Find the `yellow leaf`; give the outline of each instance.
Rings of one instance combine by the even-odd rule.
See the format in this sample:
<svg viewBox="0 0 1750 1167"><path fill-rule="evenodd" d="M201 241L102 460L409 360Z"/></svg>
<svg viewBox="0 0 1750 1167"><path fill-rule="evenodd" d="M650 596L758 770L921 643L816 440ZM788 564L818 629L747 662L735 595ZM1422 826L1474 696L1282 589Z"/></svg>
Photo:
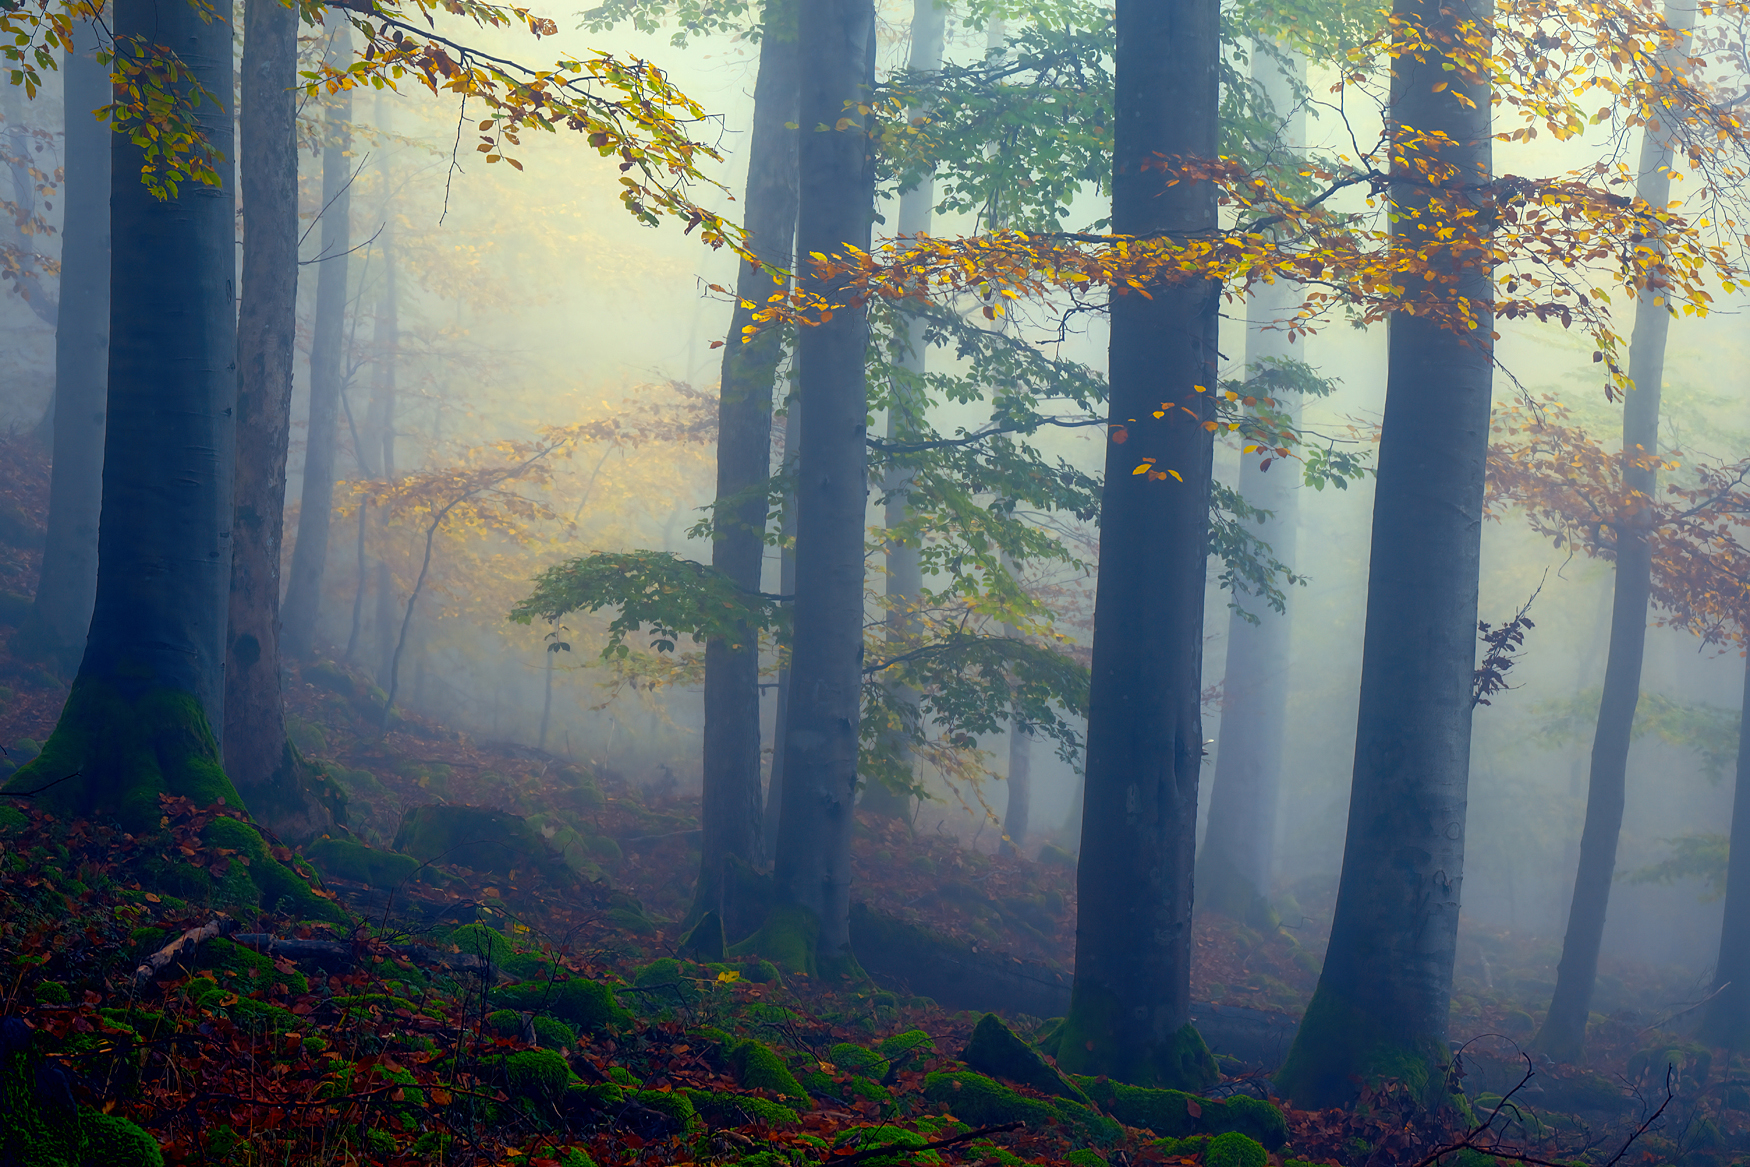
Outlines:
<svg viewBox="0 0 1750 1167"><path fill-rule="evenodd" d="M1147 473L1152 465L1152 460L1138 465L1132 472L1133 475L1141 475Z"/></svg>
<svg viewBox="0 0 1750 1167"><path fill-rule="evenodd" d="M739 972L734 970L718 972L716 979L718 983L729 983L738 981L741 978Z"/></svg>

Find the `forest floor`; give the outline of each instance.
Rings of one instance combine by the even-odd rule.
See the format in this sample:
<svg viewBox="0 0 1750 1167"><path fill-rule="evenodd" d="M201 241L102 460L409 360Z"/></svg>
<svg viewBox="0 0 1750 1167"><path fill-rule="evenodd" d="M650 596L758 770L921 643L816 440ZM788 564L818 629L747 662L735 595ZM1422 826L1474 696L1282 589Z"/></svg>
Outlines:
<svg viewBox="0 0 1750 1167"><path fill-rule="evenodd" d="M682 960L679 929L697 871L698 799L511 743L483 742L408 713L380 731L382 694L362 671L326 662L299 671L287 692L293 739L348 793L347 825L364 842L391 847L409 808L438 804L508 810L585 847L588 859L503 872L440 864L388 891L326 880L346 924L291 919L238 902L218 905L242 935L304 942L265 958L233 940L211 938L144 979L134 966L183 932L216 919L211 896L176 897L139 881L158 849L223 879L231 858L198 841L212 810L167 804L163 838L133 839L95 825L52 823L24 809L0 809L0 1028L18 1019L39 1034L36 1093L138 1121L173 1163L472 1162L541 1167L629 1164L1114 1164L1166 1163L1261 1167L1239 1134L1263 1141L1271 1163L1429 1164L1470 1138L1510 1161L1581 1160L1724 1165L1750 1146L1750 1082L1740 1064L1659 1027L1691 988L1672 970L1613 965L1583 1067L1557 1067L1520 1060L1516 1046L1539 1022L1556 955L1549 939L1466 927L1478 954L1460 967L1451 1024L1478 1117L1519 1087L1484 1131L1455 1114L1431 1118L1389 1084L1357 1108L1259 1118L1268 1067L1231 1065L1210 1098L1116 1092L1102 1080L1074 1084L1096 1107L1014 1082L967 1047L981 1014L947 1009L896 984L823 983L749 959ZM863 817L854 844L857 898L875 910L973 950L1068 972L1074 963L1074 867L983 852L950 835ZM1193 999L1297 1016L1315 986L1331 898L1300 887L1297 927L1263 933L1214 916L1196 923ZM47 461L26 437L0 444L0 621L36 584L32 536L46 512ZM65 679L8 655L0 625L0 744L13 764L34 755L65 698ZM1010 1017L1021 1037L1038 1036L1043 1018ZM0 1055L17 1053L14 1030L2 1030ZM490 959L491 970L464 968L470 954Z"/></svg>

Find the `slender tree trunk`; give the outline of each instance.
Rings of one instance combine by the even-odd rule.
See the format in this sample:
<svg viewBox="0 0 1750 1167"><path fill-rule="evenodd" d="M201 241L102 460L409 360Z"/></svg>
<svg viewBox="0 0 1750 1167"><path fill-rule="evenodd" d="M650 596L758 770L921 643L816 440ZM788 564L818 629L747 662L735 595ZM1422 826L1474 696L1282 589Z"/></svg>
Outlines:
<svg viewBox="0 0 1750 1167"><path fill-rule="evenodd" d="M850 851L857 777L864 612L867 406L866 391L867 315L860 307L846 307L825 324L798 329L800 388L806 408L800 437L794 637L781 823L775 867L776 899L818 926L813 953L824 972L855 966L849 944ZM800 7L801 94L799 124L825 129L800 135L798 254L842 254L846 245L867 249L871 240L873 180L865 110L872 98L875 30L873 0L815 0ZM805 269L804 287L820 296L838 297L840 284Z"/></svg>
<svg viewBox="0 0 1750 1167"><path fill-rule="evenodd" d="M90 635L71 695L44 753L14 781L30 788L58 778L34 805L116 816L134 830L156 825L160 792L188 795L201 805L237 795L222 773L212 731L222 711L225 597L230 574L229 483L225 479L236 378L234 194L225 162L217 187L185 180L175 198L160 201L141 183L142 152L127 136L112 135L110 356L98 576ZM116 0L113 25L118 52L128 56L171 45L195 82L218 102L201 101L195 115L210 144L232 158L232 31L226 18L182 4Z"/></svg>
<svg viewBox="0 0 1750 1167"><path fill-rule="evenodd" d="M786 657L777 675L772 759L765 803L764 836L774 853L780 831L785 751L789 725L789 689L790 667ZM779 565L779 594L794 597L796 575L795 538L796 494L792 488L787 494L784 507ZM784 474L795 481L797 448L800 433L801 403L799 394L789 400L785 428ZM787 651L793 637L780 643L780 651Z"/></svg>
<svg viewBox="0 0 1750 1167"><path fill-rule="evenodd" d="M919 545L890 537L885 543L887 613L886 639L892 656L905 651L918 635L915 614L923 596ZM911 41L908 69L915 73L936 72L941 66L944 48L947 6L937 0L915 0L910 29ZM886 436L890 442L915 439L922 424L923 394L902 382L893 387L893 401L886 418ZM935 186L933 174L926 174L916 187L901 194L896 226L899 235L916 235L931 230ZM886 497L884 523L888 531L903 526L909 515L909 487L916 473L910 468L895 466L888 469L881 487ZM884 818L909 818L911 797L876 783L865 787L862 802L867 810ZM906 347L899 362L908 375L921 379L926 370L925 329L922 319L907 319ZM894 734L887 746L910 772L913 757L908 734ZM920 695L908 686L894 685L895 699L916 711ZM916 117L921 111L912 110L907 117Z"/></svg>
<svg viewBox="0 0 1750 1167"><path fill-rule="evenodd" d="M1008 745L1008 763L1005 782L1007 789L1007 800L1003 825L1004 840L1001 849L1007 853L1022 854L1029 828L1031 796L1031 759L1034 736L1031 730L1011 724Z"/></svg>
<svg viewBox="0 0 1750 1167"><path fill-rule="evenodd" d="M764 561L773 387L784 347L780 331L766 328L745 344L742 329L752 323L753 305L764 303L778 288L760 265L743 263L722 364L717 455L716 511L711 563L745 591L759 592ZM743 623L732 638L713 638L705 647L701 868L690 915L719 907L723 861L732 856L752 866L763 862L758 633ZM797 116L799 61L795 5L787 0L767 0L761 38L745 204L750 243L774 268L787 269L793 248L797 209Z"/></svg>
<svg viewBox="0 0 1750 1167"><path fill-rule="evenodd" d="M1616 565L1609 645L1601 703L1592 750L1586 812L1568 924L1549 1011L1532 1047L1560 1062L1577 1062L1583 1050L1626 800L1627 765L1640 686L1650 592L1650 551L1647 541L1647 511L1640 510L1616 524ZM1637 298L1635 325L1630 340L1630 388L1624 404L1622 477L1625 488L1650 503L1656 491L1656 469L1644 460L1658 455L1659 414L1665 350L1671 314L1669 303L1654 303L1654 294ZM1672 137L1648 131L1643 137L1636 193L1654 208L1663 209L1670 200ZM1694 25L1695 7L1666 3L1664 15L1668 24L1686 34ZM1680 49L1665 56L1668 68L1680 69L1686 50Z"/></svg>
<svg viewBox="0 0 1750 1167"><path fill-rule="evenodd" d="M554 662L556 652L549 648L544 654L546 658L544 673L542 713L539 725L537 749L546 750L552 702ZM415 690L415 700L418 701L423 680L423 662Z"/></svg>
<svg viewBox="0 0 1750 1167"><path fill-rule="evenodd" d="M333 822L308 791L285 729L279 644L280 568L294 361L298 259L296 84L298 15L276 0L245 0L240 169L244 238L239 322L233 541L223 741L226 770L256 816L288 839L309 838Z"/></svg>
<svg viewBox="0 0 1750 1167"><path fill-rule="evenodd" d="M33 166L39 170L46 169L47 158L33 150L33 138L25 122L26 100L21 86L8 85L3 92L7 130L12 199L21 218L27 221L37 214L37 179L30 174ZM27 233L15 222L8 231L18 252L19 266L13 287L41 322L53 328L58 326L59 299L42 286L42 273L36 257L42 242L39 236ZM51 391L49 406L35 433L39 441L51 442L56 400Z"/></svg>
<svg viewBox="0 0 1750 1167"><path fill-rule="evenodd" d="M96 590L98 529L101 509L109 322L111 129L92 114L113 100L108 68L97 61L98 35L91 22L74 24L75 43L64 72L66 126L60 292L57 320L52 472L48 526L39 584L31 612L10 646L16 655L46 657L70 672L76 668L85 645Z"/></svg>
<svg viewBox="0 0 1750 1167"><path fill-rule="evenodd" d="M1442 67L1449 63L1437 48L1424 53L1394 52L1392 133L1404 136L1392 176L1395 246L1423 254L1450 282L1424 294L1450 306L1467 299L1476 322L1467 334L1445 328L1434 315L1399 312L1390 317L1387 393L1379 454L1353 780L1344 860L1330 944L1321 979L1276 1086L1299 1107L1322 1107L1352 1099L1360 1083L1388 1076L1405 1083L1430 1106L1451 1105L1442 1077L1460 898L1472 712L1481 527L1492 371L1491 271L1474 258L1483 243L1471 212L1486 209L1491 171L1489 80ZM1474 23L1488 36L1493 14L1487 4L1446 6L1435 0L1396 0L1405 38L1428 37L1438 47ZM1423 136L1446 134L1444 146Z"/></svg>
<svg viewBox="0 0 1750 1167"><path fill-rule="evenodd" d="M375 669L378 685L386 690L392 686L393 662L396 641L397 609L393 576L387 562L380 558L376 561L374 574L375 606L373 629L376 641L377 664Z"/></svg>
<svg viewBox="0 0 1750 1167"><path fill-rule="evenodd" d="M1197 870L1198 904L1255 926L1274 927L1277 922L1268 898L1273 879L1273 856L1287 697L1291 621L1288 613L1278 615L1256 597L1235 595L1230 614L1219 747L1212 785L1209 816ZM1258 457L1242 457L1239 487L1246 500L1273 514L1257 531L1279 560L1292 564L1298 521L1298 480L1286 466L1260 471ZM1269 377L1267 361L1297 356L1284 331L1270 327L1291 318L1301 302L1301 289L1283 280L1257 288L1248 304L1246 342L1249 377ZM1304 75L1304 62L1294 53L1287 64L1260 50L1253 50L1252 79L1269 98L1279 122L1278 141L1289 151L1305 141L1305 114L1296 101L1290 80ZM1278 395L1277 406L1295 411L1291 395Z"/></svg>
<svg viewBox="0 0 1750 1167"><path fill-rule="evenodd" d="M1114 295L1111 305L1110 424L1114 438L1107 446L1091 680L1075 977L1071 1005L1055 1052L1064 1069L1144 1084L1196 1089L1215 1080L1214 1062L1189 1020L1192 882L1199 772L1202 763L1201 666L1212 434L1203 427L1216 374L1218 289L1198 283L1156 286L1149 295ZM1208 233L1217 224L1214 191L1209 182L1174 178L1158 158L1214 159L1217 144L1219 15L1215 0L1163 5L1143 0L1118 0L1112 228L1125 235L1159 231L1181 240ZM1150 457L1154 473L1132 473Z"/></svg>
<svg viewBox="0 0 1750 1167"><path fill-rule="evenodd" d="M1701 1031L1710 1044L1743 1051L1750 1042L1750 657L1746 660L1745 688L1741 701L1740 735L1737 757L1722 930L1713 983L1716 993L1704 1016Z"/></svg>
<svg viewBox="0 0 1750 1167"><path fill-rule="evenodd" d="M311 346L308 429L297 534L284 607L282 649L289 658L306 658L313 655L329 541L335 479L335 446L341 388L344 377L344 325L348 286L350 235L350 186L353 165L350 156L351 90L330 97L325 110L320 248L317 258L317 291ZM337 19L326 56L330 64L340 65L350 57L350 24Z"/></svg>

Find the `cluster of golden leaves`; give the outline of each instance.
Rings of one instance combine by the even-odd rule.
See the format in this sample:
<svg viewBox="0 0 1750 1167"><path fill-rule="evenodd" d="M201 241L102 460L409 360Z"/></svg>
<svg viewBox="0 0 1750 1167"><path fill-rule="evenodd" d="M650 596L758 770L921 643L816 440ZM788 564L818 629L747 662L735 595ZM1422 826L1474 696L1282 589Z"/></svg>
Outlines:
<svg viewBox="0 0 1750 1167"><path fill-rule="evenodd" d="M1645 540L1651 557L1651 601L1663 624L1686 628L1710 644L1750 643L1750 551L1745 524L1750 515L1750 463L1689 465L1682 481L1669 483L1656 495L1637 490L1624 482L1625 467L1672 474L1685 469L1680 456L1609 450L1573 421L1567 406L1547 397L1535 410L1521 403L1496 409L1488 461L1487 512L1498 520L1509 510L1522 513L1534 531L1580 554L1614 561L1623 532Z"/></svg>
<svg viewBox="0 0 1750 1167"><path fill-rule="evenodd" d="M477 103L487 116L477 123L478 150L489 164L503 161L520 171L522 163L505 151L520 144L523 131L580 132L601 156L619 158L622 203L637 219L654 227L663 216L679 217L709 245L742 247L742 230L723 216L698 205L687 192L695 182L705 181L700 165L723 160L715 148L694 139L688 130L706 122L706 112L649 62L600 52L561 57L548 66L533 67L481 50L436 32L440 12L482 29L522 28L536 40L558 34L556 23L525 8L470 0L332 0L301 0L307 20L316 23L324 6L343 7L364 39L355 60L342 70L323 63L303 76L310 95L363 85L394 88L399 80L412 79L432 93L456 96L464 119L469 102Z"/></svg>
<svg viewBox="0 0 1750 1167"><path fill-rule="evenodd" d="M1502 142L1528 141L1542 130L1562 141L1604 126L1606 160L1550 177L1501 176L1480 182L1441 156L1453 144L1443 133L1389 121L1380 143L1362 157L1304 166L1296 177L1316 192L1297 198L1270 175L1250 172L1232 159L1161 158L1173 181L1212 185L1226 225L1207 234L1137 236L1006 231L973 238L900 237L873 249L809 255L818 282L775 294L756 314L755 330L777 320L817 321L870 298L980 294L998 314L1009 299L1149 292L1174 283L1210 282L1238 301L1256 284L1290 280L1306 292L1298 314L1284 329L1298 337L1340 310L1360 324L1403 312L1435 318L1461 333L1492 327L1491 317L1532 318L1585 328L1617 386L1627 383L1608 309L1617 296L1647 292L1692 314L1705 314L1718 288L1730 292L1747 277L1742 253L1748 237L1732 217L1750 155L1750 133L1737 112L1737 97L1707 80L1724 57L1686 57L1687 38L1667 24L1653 0L1513 0L1497 5L1492 27L1466 21L1439 33L1394 19L1352 54L1338 89L1371 95L1384 113L1393 62L1437 59L1451 75L1490 87ZM1654 207L1632 196L1636 177L1621 160L1626 132L1638 126L1669 136L1696 182L1683 206ZM1367 191L1367 211L1335 211L1331 200L1352 187ZM1480 303L1457 289L1480 272L1492 278L1493 296ZM1750 9L1745 0L1724 0L1702 7L1705 16L1723 20ZM1467 106L1472 99L1443 81L1434 87Z"/></svg>

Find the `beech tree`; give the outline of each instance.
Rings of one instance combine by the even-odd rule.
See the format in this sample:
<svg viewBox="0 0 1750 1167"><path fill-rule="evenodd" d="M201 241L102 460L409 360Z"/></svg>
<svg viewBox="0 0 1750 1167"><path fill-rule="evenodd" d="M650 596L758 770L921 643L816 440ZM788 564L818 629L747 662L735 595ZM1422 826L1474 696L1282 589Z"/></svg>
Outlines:
<svg viewBox="0 0 1750 1167"><path fill-rule="evenodd" d="M1629 514L1618 533L1613 602L1604 688L1591 755L1586 815L1563 949L1549 1011L1531 1046L1561 1062L1578 1061L1584 1042L1624 813L1630 736L1640 685L1649 595L1650 555L1636 515ZM1638 494L1651 498L1656 488L1656 461L1666 340L1674 306L1663 293L1662 281L1655 280L1636 300L1636 316L1629 349L1629 380L1623 410L1623 483ZM1643 132L1635 194L1652 207L1666 207L1671 198L1671 175L1679 127L1654 121ZM1681 1L1664 5L1665 21L1685 37L1694 25L1696 7ZM1688 45L1679 40L1664 47L1659 66L1674 77L1688 56Z"/></svg>
<svg viewBox="0 0 1750 1167"><path fill-rule="evenodd" d="M344 86L324 101L319 249L317 253L317 291L311 341L309 400L298 524L283 609L282 652L292 659L313 655L330 537L335 479L335 457L341 395L346 378L345 326L350 250L351 186L356 167L351 155L352 89ZM330 33L325 58L332 67L342 66L349 55L350 25L338 19Z"/></svg>
<svg viewBox="0 0 1750 1167"><path fill-rule="evenodd" d="M109 215L111 131L95 114L112 100L108 69L98 58L100 46L95 23L84 19L73 25L74 44L68 53L63 77L66 118L62 239L55 344L55 387L53 401L53 449L49 514L39 583L31 609L10 645L14 654L45 657L69 674L77 668L90 623L97 578L98 529L101 506L108 345L110 252Z"/></svg>
<svg viewBox="0 0 1750 1167"><path fill-rule="evenodd" d="M1078 894L1076 973L1070 1009L1053 1049L1063 1069L1143 1084L1195 1089L1214 1082L1214 1063L1189 1019L1192 882L1198 788L1202 759L1201 656L1213 425L1212 393L1217 384L1216 287L1191 279L1112 297L1108 449L1100 518L1102 559L1096 600ZM1138 0L1118 0L1111 225L1121 235L1188 241L1216 229L1216 189L1174 169L1188 160L1214 160L1218 149L1219 5L1208 0L1168 8Z"/></svg>

